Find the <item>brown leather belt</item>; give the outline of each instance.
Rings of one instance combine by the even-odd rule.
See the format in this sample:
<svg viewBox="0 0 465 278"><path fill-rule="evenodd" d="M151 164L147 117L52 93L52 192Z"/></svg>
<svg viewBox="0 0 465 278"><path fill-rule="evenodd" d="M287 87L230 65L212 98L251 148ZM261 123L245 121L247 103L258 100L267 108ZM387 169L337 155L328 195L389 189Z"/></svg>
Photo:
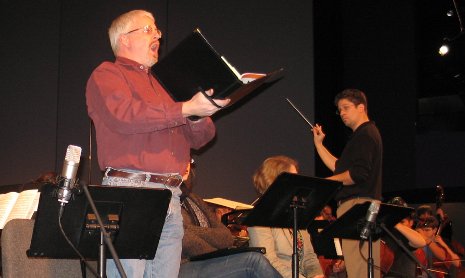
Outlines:
<svg viewBox="0 0 465 278"><path fill-rule="evenodd" d="M107 176L124 178L137 181L145 181L162 184L173 187L178 187L182 182L182 177L179 175L170 175L172 176L164 175L147 174L137 173L131 173L117 170L113 169L108 169Z"/></svg>

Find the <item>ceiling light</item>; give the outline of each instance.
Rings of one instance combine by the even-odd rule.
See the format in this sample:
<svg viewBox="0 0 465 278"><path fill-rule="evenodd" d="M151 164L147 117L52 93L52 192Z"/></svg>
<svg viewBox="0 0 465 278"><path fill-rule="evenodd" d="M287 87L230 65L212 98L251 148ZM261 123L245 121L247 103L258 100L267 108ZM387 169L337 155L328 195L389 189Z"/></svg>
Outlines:
<svg viewBox="0 0 465 278"><path fill-rule="evenodd" d="M447 54L449 51L449 46L447 44L443 44L439 49L438 53L442 56L448 55Z"/></svg>

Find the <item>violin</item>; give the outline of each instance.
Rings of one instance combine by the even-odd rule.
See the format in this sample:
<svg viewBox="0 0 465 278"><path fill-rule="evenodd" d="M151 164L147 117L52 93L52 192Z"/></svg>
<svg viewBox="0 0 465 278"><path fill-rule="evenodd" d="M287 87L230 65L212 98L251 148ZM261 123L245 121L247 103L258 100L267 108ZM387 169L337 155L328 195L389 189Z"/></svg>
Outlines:
<svg viewBox="0 0 465 278"><path fill-rule="evenodd" d="M448 274L448 272L441 268L428 268L428 260L423 248L418 248L414 253L421 265L429 269L427 270L435 276L433 277L440 278L444 278L446 277L444 276ZM417 265L416 272L416 277L428 277L424 273L422 268L421 267Z"/></svg>
<svg viewBox="0 0 465 278"><path fill-rule="evenodd" d="M452 223L447 215L448 214L442 213L444 214L438 214L438 218L439 224L436 234L437 235L442 235L442 237L451 240L452 230ZM442 209L445 198L444 189L441 185L437 185L436 188L436 212L440 209Z"/></svg>
<svg viewBox="0 0 465 278"><path fill-rule="evenodd" d="M450 219L447 214L443 213L438 215L439 225L436 234L443 238L447 238L450 242L450 246L454 252L458 254L463 256L464 248L460 243L452 239L452 223ZM441 209L445 200L444 188L440 185L436 185L436 210ZM456 269L456 277L465 277L465 267L461 266ZM442 265L438 267L441 270L448 271L450 266L448 263L440 264L440 262L435 261L432 263Z"/></svg>
<svg viewBox="0 0 465 278"><path fill-rule="evenodd" d="M421 265L427 267L428 265L428 261L425 253L423 249L424 248L419 248L415 250L414 254L416 258L417 258ZM421 267L417 265L416 272L416 277L421 277L423 272L422 268Z"/></svg>
<svg viewBox="0 0 465 278"><path fill-rule="evenodd" d="M462 257L465 252L464 247L460 243L456 241L451 238L452 232L452 223L447 214L443 214L443 215L439 217L440 223L437 230L436 235L440 235L444 233L443 237L450 239L450 246L454 252ZM444 188L440 185L436 185L436 209L442 208L442 206L445 200ZM459 278L465 278L465 268L462 263L460 267L456 268L456 272L455 276ZM440 269L447 269L447 264L444 264Z"/></svg>
<svg viewBox="0 0 465 278"><path fill-rule="evenodd" d="M223 213L220 217L223 224L229 229L231 233L234 238L234 246L239 247L248 246L249 238L247 228L247 226L240 224L241 218L245 217L243 216L244 212L240 210L230 210L229 212Z"/></svg>
<svg viewBox="0 0 465 278"><path fill-rule="evenodd" d="M387 245L385 241L381 240L380 241L380 260L381 270L382 276L383 276L388 273L394 262L395 256L395 255L391 248Z"/></svg>

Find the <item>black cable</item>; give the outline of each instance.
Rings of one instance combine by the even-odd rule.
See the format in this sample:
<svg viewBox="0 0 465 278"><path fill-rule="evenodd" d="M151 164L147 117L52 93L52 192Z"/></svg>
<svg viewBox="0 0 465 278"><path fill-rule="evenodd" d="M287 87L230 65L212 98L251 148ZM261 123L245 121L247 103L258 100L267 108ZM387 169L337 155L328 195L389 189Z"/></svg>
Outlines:
<svg viewBox="0 0 465 278"><path fill-rule="evenodd" d="M98 275L97 271L92 268L92 267L85 259L82 255L77 249L67 236L62 226L61 219L64 210L64 206L60 206L59 211L58 220L58 224L61 232L63 236L67 242L73 250L79 257L80 258L80 262L85 264L86 266L92 273L95 277L102 278Z"/></svg>
<svg viewBox="0 0 465 278"><path fill-rule="evenodd" d="M368 258L365 257L362 251L363 243L364 245L365 240L360 240L359 245L359 251L360 255L364 261L368 263ZM376 269L383 273L386 272L380 267L382 266L375 265L373 262L373 266L375 270Z"/></svg>

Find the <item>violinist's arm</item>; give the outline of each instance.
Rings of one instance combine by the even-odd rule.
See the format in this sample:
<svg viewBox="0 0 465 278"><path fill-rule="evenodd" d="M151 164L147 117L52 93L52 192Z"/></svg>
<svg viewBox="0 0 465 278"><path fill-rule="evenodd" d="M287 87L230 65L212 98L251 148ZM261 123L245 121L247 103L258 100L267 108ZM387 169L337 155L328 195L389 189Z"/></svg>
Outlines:
<svg viewBox="0 0 465 278"><path fill-rule="evenodd" d="M435 241L438 245L444 249L446 253L445 255L445 259L443 260L452 260L452 264L457 267L460 267L461 263L460 262L460 258L456 253L452 251L446 243L442 240L441 236L437 235L439 236L436 236Z"/></svg>
<svg viewBox="0 0 465 278"><path fill-rule="evenodd" d="M447 254L445 249L443 248L437 243L433 241L431 241L431 242L427 244L434 256L436 258L441 261L442 261L446 260L446 256Z"/></svg>
<svg viewBox="0 0 465 278"><path fill-rule="evenodd" d="M395 224L395 228L404 236L408 239L409 243L409 245L415 248L421 248L425 246L426 242L422 235L416 231L406 226L401 223Z"/></svg>

